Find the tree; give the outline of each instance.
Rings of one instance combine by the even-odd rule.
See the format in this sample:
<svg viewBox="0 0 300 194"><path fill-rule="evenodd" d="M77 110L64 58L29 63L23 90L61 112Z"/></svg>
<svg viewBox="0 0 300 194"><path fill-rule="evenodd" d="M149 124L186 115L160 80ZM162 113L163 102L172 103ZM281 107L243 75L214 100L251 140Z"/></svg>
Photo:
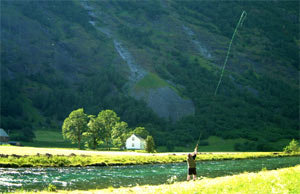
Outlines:
<svg viewBox="0 0 300 194"><path fill-rule="evenodd" d="M109 150L109 144L111 139L111 135L112 131L115 126L119 121L120 119L114 111L110 110L103 110L98 114L98 118L97 119L103 126L103 128L101 128L101 135L106 143L106 144Z"/></svg>
<svg viewBox="0 0 300 194"><path fill-rule="evenodd" d="M155 145L154 140L152 136L147 136L146 141L146 151L150 153L153 153L155 148Z"/></svg>
<svg viewBox="0 0 300 194"><path fill-rule="evenodd" d="M116 124L113 128L112 133L112 141L113 145L114 145L121 148L125 146L126 139L131 135L130 133L130 129L128 128L128 124L126 122L122 121L117 123Z"/></svg>
<svg viewBox="0 0 300 194"><path fill-rule="evenodd" d="M85 132L87 128L88 117L84 112L83 108L81 108L71 112L69 116L64 120L62 128L62 131L64 139L68 139L69 140L73 143L78 143L78 147L80 150L80 145L83 132Z"/></svg>
<svg viewBox="0 0 300 194"><path fill-rule="evenodd" d="M286 153L293 153L300 152L300 149L299 144L294 138L289 144L289 145L284 148L283 151Z"/></svg>
<svg viewBox="0 0 300 194"><path fill-rule="evenodd" d="M136 127L133 132L135 134L145 139L149 134L149 132L143 127Z"/></svg>
<svg viewBox="0 0 300 194"><path fill-rule="evenodd" d="M83 135L86 139L86 142L88 147L93 147L91 148L96 149L97 145L99 145L102 141L103 137L101 131L104 128L103 123L102 124L99 120L99 117L97 117L94 115L89 115L90 121L89 120L87 131L83 133Z"/></svg>

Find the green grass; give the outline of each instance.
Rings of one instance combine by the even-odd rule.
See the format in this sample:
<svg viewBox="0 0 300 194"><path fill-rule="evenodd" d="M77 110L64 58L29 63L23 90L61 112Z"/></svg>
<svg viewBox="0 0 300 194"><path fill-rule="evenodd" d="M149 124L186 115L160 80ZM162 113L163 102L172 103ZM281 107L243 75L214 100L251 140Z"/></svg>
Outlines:
<svg viewBox="0 0 300 194"><path fill-rule="evenodd" d="M219 137L215 136L210 136L209 138L205 140L201 140L200 143L201 145L201 142L208 142L208 145L204 146L199 145L198 150L200 152L233 152L235 151L234 147L235 143L242 143L247 140L242 138L234 139L223 139ZM196 144L196 143L188 147L185 147L175 146L174 151L177 152L191 152L194 148ZM162 147L158 147L158 151L163 152L167 152L167 148L164 146L160 146ZM288 143L287 141L286 146Z"/></svg>
<svg viewBox="0 0 300 194"><path fill-rule="evenodd" d="M187 182L176 182L172 184L166 184L155 186L146 185L144 186L139 186L128 188L111 188L100 190L78 191L79 190L71 191L61 190L57 193L71 193L75 194L84 193L113 193L122 194L129 193L148 194L152 193L159 194L191 194L189 193L198 194L238 194L236 193L245 194L252 194L256 193L263 194L300 194L300 183L299 179L300 175L300 164L299 166L276 170L266 171L266 170L256 173L245 173L238 175L213 178L206 178L199 180ZM18 191L15 193L33 193L35 192ZM41 193L51 193L46 190Z"/></svg>
<svg viewBox="0 0 300 194"><path fill-rule="evenodd" d="M171 86L168 83L155 74L151 73L148 73L144 78L137 83L135 88L137 91L151 89L156 89L162 87Z"/></svg>
<svg viewBox="0 0 300 194"><path fill-rule="evenodd" d="M290 143L291 139L282 139L276 142L274 142L268 143L273 147L282 148L282 151L284 147L285 147Z"/></svg>
<svg viewBox="0 0 300 194"><path fill-rule="evenodd" d="M300 175L300 165L295 167L282 169L278 170L268 171L264 171L257 173L246 173L238 175L232 176L223 177L211 179L207 178L198 181L192 182L182 182L169 185L151 186L140 186L132 188L111 189L107 189L100 191L103 193L141 193L139 194L148 193L154 193L158 194L167 193L187 194L191 193L198 194L217 194L215 193L230 194L236 193L251 194L255 193L264 194L276 194L274 193L282 194L286 193L295 194L300 193L300 183L299 179Z"/></svg>
<svg viewBox="0 0 300 194"><path fill-rule="evenodd" d="M199 151L211 152L212 151L235 151L234 147L235 143L242 143L246 140L242 138L234 139L223 139L219 137L214 136L210 136L207 141L209 145L207 146L203 146L199 147Z"/></svg>
<svg viewBox="0 0 300 194"><path fill-rule="evenodd" d="M38 130L34 132L36 137L33 141L34 142L22 142L22 145L33 147L39 147L60 148L78 148L77 144L72 144L68 141L63 139L63 137L61 131L45 130ZM235 151L234 148L234 144L237 143L242 143L246 140L241 138L237 139L227 139L225 140L219 137L214 136L210 136L207 140L203 140L209 143L209 145L205 146L199 146L199 151L204 152L209 152L218 151L222 152ZM188 152L194 149L194 145L191 147L183 147L175 146L174 152ZM290 142L287 140L283 140L277 143L283 146L287 145ZM162 151L166 152L167 151L164 147L160 147L159 146L158 151L162 152Z"/></svg>
<svg viewBox="0 0 300 194"><path fill-rule="evenodd" d="M59 148L75 148L79 147L75 144L71 144L70 142L63 139L62 133L61 131L45 130L38 130L34 131L36 137L33 140L33 142L21 142L23 146L40 147Z"/></svg>
<svg viewBox="0 0 300 194"><path fill-rule="evenodd" d="M62 132L60 131L48 130L44 129L42 130L37 130L34 132L36 137L32 142L20 142L25 146L35 147L54 148L78 148L77 144L72 144L68 141L63 139ZM211 136L205 140L200 140L203 141L208 142L208 146L199 146L199 151L202 152L233 152L235 151L234 147L235 143L242 143L248 140L242 138L234 139L223 139L219 137L215 136ZM285 147L291 141L288 139L283 139L276 142L269 143L272 147L276 147L281 148ZM189 152L193 150L195 145L188 146L190 147L185 147L175 146L173 151L178 152ZM168 151L165 146L156 147L158 152L166 152ZM106 148L100 146L97 150L105 150ZM114 150L118 150L120 149L112 148ZM83 143L82 146L83 149Z"/></svg>
<svg viewBox="0 0 300 194"><path fill-rule="evenodd" d="M164 80L162 79L157 75L153 73L148 73L146 76L135 85L135 90L138 92L143 91L147 92L147 90L152 89L156 89L164 87L168 87L170 88L178 94L181 98L186 99L190 99L186 96L182 95L180 91L174 86L170 84Z"/></svg>

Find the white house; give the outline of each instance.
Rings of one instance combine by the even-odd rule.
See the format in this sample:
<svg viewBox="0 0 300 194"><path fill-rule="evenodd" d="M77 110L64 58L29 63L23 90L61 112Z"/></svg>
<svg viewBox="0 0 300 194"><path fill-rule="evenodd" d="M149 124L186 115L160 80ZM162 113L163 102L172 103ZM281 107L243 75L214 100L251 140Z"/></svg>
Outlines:
<svg viewBox="0 0 300 194"><path fill-rule="evenodd" d="M144 139L137 135L134 134L130 136L126 141L126 149L134 149L141 150L145 149L146 141Z"/></svg>
<svg viewBox="0 0 300 194"><path fill-rule="evenodd" d="M0 144L7 144L9 140L9 136L8 135L4 130L5 129L0 128Z"/></svg>

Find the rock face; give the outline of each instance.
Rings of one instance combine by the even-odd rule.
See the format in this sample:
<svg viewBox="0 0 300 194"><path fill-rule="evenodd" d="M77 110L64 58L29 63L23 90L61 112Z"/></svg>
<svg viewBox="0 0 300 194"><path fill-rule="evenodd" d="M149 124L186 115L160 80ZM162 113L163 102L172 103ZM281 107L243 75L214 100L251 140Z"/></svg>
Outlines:
<svg viewBox="0 0 300 194"><path fill-rule="evenodd" d="M169 87L165 86L167 87L163 87L155 89L149 89L146 91L139 92L133 93L131 94L137 99L143 99L153 110L155 112L161 117L168 119L172 122L176 121L185 116L189 115L193 115L195 112L195 110L193 102L189 99L184 99L177 94L174 90Z"/></svg>
<svg viewBox="0 0 300 194"><path fill-rule="evenodd" d="M184 25L182 27L185 34L187 34L191 40L191 41L196 49L198 51L202 54L201 55L207 59L212 59L212 56L210 52L207 48L206 45L205 45L198 40L198 38L194 32L188 27Z"/></svg>
<svg viewBox="0 0 300 194"><path fill-rule="evenodd" d="M175 90L168 86L166 86L155 88L147 88L138 91L134 90L137 83L146 76L150 72L137 63L133 54L127 49L125 44L118 39L114 32L113 27L109 30L109 25L105 28L98 26L95 21L91 20L90 24L103 33L108 37L106 38L112 39L115 50L118 54L120 58L128 67L129 71L127 87L128 87L129 95L133 97L138 100L142 100L146 102L149 107L159 116L168 120L174 122L180 119L185 116L194 114L195 110L193 102L189 99L183 99ZM94 8L85 1L81 2L81 3L84 8L88 11L88 13L92 18L97 19L101 14L97 13ZM199 43L197 46L201 45ZM187 30L191 31L190 29Z"/></svg>

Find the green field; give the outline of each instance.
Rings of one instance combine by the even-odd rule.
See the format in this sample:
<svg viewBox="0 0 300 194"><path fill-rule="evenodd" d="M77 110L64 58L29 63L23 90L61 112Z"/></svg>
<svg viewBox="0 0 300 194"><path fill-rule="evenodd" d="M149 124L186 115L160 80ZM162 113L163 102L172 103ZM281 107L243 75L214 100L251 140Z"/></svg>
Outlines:
<svg viewBox="0 0 300 194"><path fill-rule="evenodd" d="M70 193L74 194L95 193L99 193L103 194L110 193L123 194L127 193L150 194L154 193L157 194L191 194L189 193L198 194L215 194L219 193L226 194L235 194L239 193L248 194L252 194L256 193L263 194L300 194L300 183L299 179L300 175L300 166L299 166L276 170L266 171L264 170L257 173L245 173L238 175L213 178L205 178L194 181L186 182L178 182L156 186L152 186L148 185L144 186L139 186L128 188L111 188L100 190L79 191L79 190L72 191L60 190L54 193ZM34 192L18 191L15 193L36 193ZM44 194L52 192L47 191L43 191Z"/></svg>
<svg viewBox="0 0 300 194"><path fill-rule="evenodd" d="M78 146L76 144L72 144L68 141L63 139L62 133L61 131L47 130L38 130L34 132L36 137L32 142L20 142L25 146L35 147L56 148L72 148L77 149ZM242 143L247 140L242 138L234 139L223 139L219 137L214 136L210 136L207 140L201 140L200 145L198 150L201 152L216 152L214 151L223 152L235 152L234 145L237 143ZM282 151L283 147L285 147L292 140L286 139L282 139L278 141L270 143L272 147L276 147L279 149L274 151ZM189 152L194 149L194 145L188 147L183 147L175 146L173 152ZM156 148L158 152L169 152L165 146L160 146ZM209 145L201 146L201 141L207 142ZM106 148L102 146L99 146L98 150L105 150ZM120 149L113 148L113 150L118 150ZM82 147L83 149L83 144Z"/></svg>
<svg viewBox="0 0 300 194"><path fill-rule="evenodd" d="M63 139L62 133L61 131L45 130L38 130L34 132L36 137L35 138L33 141L34 142L21 142L23 146L40 147L48 147L67 148L76 148L77 146L73 144L70 143L70 142Z"/></svg>

